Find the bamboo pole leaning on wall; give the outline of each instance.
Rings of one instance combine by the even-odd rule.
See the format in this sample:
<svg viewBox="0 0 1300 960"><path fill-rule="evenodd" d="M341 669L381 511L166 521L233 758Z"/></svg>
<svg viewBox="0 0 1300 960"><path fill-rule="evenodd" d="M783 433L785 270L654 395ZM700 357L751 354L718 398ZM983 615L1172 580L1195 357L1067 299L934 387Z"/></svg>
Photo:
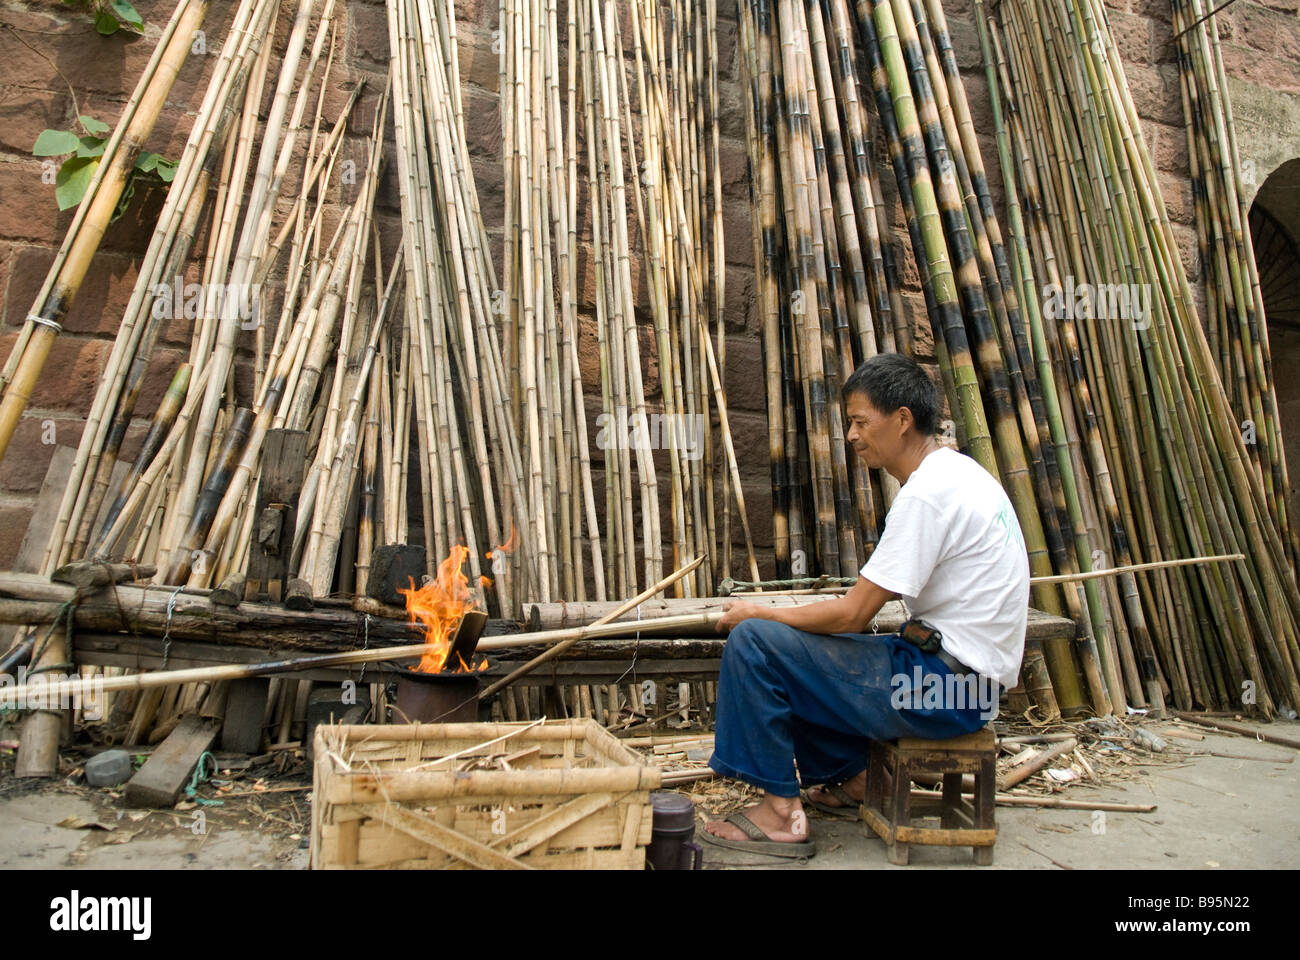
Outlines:
<svg viewBox="0 0 1300 960"><path fill-rule="evenodd" d="M1244 563L1165 567L1124 575L1104 591L1113 632L1096 640L1112 703L1161 708L1165 697L1211 709L1253 707L1266 717L1300 700L1296 638L1300 599L1288 554L1287 528L1268 486L1270 452L1247 450L1214 349L1199 321L1104 9L1093 1L1068 9L1031 0L1008 0L988 22L977 3L988 75L995 94L1003 169L1014 172L1009 198L1024 199L1013 207L1013 244L1028 303L1037 283L1043 310L1031 314L1039 364L1052 367L1062 422L1053 425L1059 461L1072 460L1085 483L1075 487L1095 555L1119 565L1150 563L1188 554L1245 554ZM1228 153L1228 113L1210 105L1194 114L1190 156L1194 175L1217 177L1215 189L1229 192L1216 150ZM1211 44L1205 29L1183 42L1183 90L1189 109L1203 91L1213 101ZM1246 313L1246 284L1225 283L1239 306L1226 308L1209 298L1209 331L1224 328L1224 310ZM1242 400L1258 415L1267 403L1247 378ZM1252 345L1246 323L1237 350L1262 360L1262 348ZM1221 278L1233 279L1222 248L1216 249ZM1210 217L1209 190L1202 178L1202 215ZM1231 230L1231 210L1217 204ZM1179 4L1175 18L1187 19L1188 8ZM1237 249L1240 278L1249 274Z"/></svg>
<svg viewBox="0 0 1300 960"><path fill-rule="evenodd" d="M144 73L102 155L95 174L74 218L65 255L61 249L27 318L21 338L22 354L15 350L5 368L4 394L0 402L0 459L4 454L39 378L62 323L72 305L133 170L136 160L157 120L178 73L191 52L193 34L203 22L208 8L207 0L182 0L163 34Z"/></svg>

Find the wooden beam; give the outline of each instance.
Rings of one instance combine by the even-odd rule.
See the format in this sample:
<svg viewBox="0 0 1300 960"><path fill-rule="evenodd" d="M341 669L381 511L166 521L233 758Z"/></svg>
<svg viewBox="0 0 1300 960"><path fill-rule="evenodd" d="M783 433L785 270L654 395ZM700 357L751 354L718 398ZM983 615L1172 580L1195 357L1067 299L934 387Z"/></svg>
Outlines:
<svg viewBox="0 0 1300 960"><path fill-rule="evenodd" d="M318 602L312 611L294 611L277 604L244 602L234 607L213 606L210 591L127 584L119 584L92 596L79 599L74 612L77 631L169 634L173 640L188 639L294 651L331 652L360 648L367 642L374 647L419 641L421 631L406 620L387 619L360 613L343 606ZM0 623L44 624L52 622L62 606L75 595L75 588L34 575L0 571ZM509 620L490 620L482 636L497 637L519 633L519 624Z"/></svg>
<svg viewBox="0 0 1300 960"><path fill-rule="evenodd" d="M126 800L129 805L137 807L162 808L171 807L191 777L202 754L210 749L220 728L219 721L193 716L188 716L181 719L173 731L153 753L145 764L126 785Z"/></svg>

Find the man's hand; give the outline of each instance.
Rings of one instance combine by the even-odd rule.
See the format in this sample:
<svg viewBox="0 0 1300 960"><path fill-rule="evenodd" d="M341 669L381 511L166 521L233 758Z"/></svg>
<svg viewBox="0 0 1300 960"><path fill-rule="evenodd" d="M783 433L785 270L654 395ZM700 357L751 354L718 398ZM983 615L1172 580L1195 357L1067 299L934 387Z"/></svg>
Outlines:
<svg viewBox="0 0 1300 960"><path fill-rule="evenodd" d="M748 601L740 600L732 600L723 606L724 614L715 626L716 632L723 633L728 632L743 620L749 618L762 616L767 609Z"/></svg>

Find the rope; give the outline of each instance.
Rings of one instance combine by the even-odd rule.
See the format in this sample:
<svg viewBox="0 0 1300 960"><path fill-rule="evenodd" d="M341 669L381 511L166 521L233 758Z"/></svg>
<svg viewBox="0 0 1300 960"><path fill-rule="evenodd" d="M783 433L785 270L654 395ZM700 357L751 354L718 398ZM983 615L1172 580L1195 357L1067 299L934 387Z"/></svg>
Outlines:
<svg viewBox="0 0 1300 960"><path fill-rule="evenodd" d="M172 643L170 632L177 596L183 590L184 585L176 587L169 597L167 607L165 632L162 639L163 653L161 668L164 672L167 668L170 649Z"/></svg>
<svg viewBox="0 0 1300 960"><path fill-rule="evenodd" d="M719 583L718 596L729 596L734 592L773 589L798 589L834 586L851 586L857 583L857 578L824 576L804 578L762 581L740 581L728 578Z"/></svg>
<svg viewBox="0 0 1300 960"><path fill-rule="evenodd" d="M62 619L67 618L66 627L67 651L71 650L75 608L81 591L77 590L71 598L60 605L50 626L38 644L34 642L29 661L30 666L25 669L25 677L29 678L38 674L52 672L66 673L75 669L73 662L55 662L39 666L41 659ZM34 713L40 712L58 714L62 712L47 705L44 709L36 708L30 711ZM20 712L19 709L6 707L0 710L0 715L6 716Z"/></svg>
<svg viewBox="0 0 1300 960"><path fill-rule="evenodd" d="M204 751L201 755L196 766L190 782L185 789L186 796L202 806L217 806L224 805L224 801L210 799L197 795L196 788L200 783L210 779L211 774L204 775L205 761L210 761L212 773L216 773L218 768L216 758L210 751Z"/></svg>
<svg viewBox="0 0 1300 960"><path fill-rule="evenodd" d="M70 641L74 618L73 614L79 595L79 591L73 597L59 606L54 619L39 645L34 648L29 662L34 665L39 663L41 658L52 639L53 635L61 620L66 616L67 620L66 630ZM28 669L26 675L29 677L38 673L51 672L56 670L63 671L74 668L70 661L62 663L53 663Z"/></svg>
<svg viewBox="0 0 1300 960"><path fill-rule="evenodd" d="M364 633L362 650L368 650L369 646L369 631L370 615L367 613L363 615L363 629ZM363 683L367 665L369 665L363 661L358 678L358 686Z"/></svg>

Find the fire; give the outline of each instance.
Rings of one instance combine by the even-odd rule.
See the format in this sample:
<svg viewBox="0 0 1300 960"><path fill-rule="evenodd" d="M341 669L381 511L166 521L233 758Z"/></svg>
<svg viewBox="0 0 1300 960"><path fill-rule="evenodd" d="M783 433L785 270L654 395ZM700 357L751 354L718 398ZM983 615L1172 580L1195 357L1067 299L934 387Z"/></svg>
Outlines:
<svg viewBox="0 0 1300 960"><path fill-rule="evenodd" d="M412 581L410 590L398 589L406 597L406 607L412 623L420 623L425 631L426 651L416 669L422 672L437 673L442 671L451 652L455 637L463 616L474 608L474 600L467 577L461 569L468 555L468 549L461 545L453 545L449 556L439 564L436 580L416 589Z"/></svg>

